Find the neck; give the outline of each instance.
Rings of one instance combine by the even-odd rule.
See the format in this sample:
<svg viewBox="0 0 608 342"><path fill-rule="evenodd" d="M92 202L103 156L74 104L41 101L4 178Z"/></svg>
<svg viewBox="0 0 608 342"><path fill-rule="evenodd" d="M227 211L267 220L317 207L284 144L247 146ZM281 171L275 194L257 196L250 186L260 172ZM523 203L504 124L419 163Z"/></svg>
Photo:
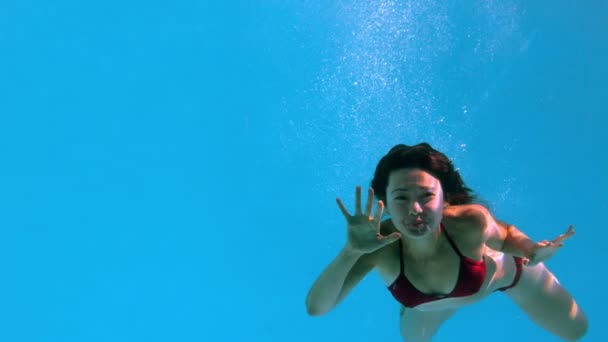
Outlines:
<svg viewBox="0 0 608 342"><path fill-rule="evenodd" d="M406 254L411 258L420 260L427 259L435 255L439 249L440 245L440 241L441 227L439 227L430 234L424 237L415 239L409 238L402 235L403 242L405 247Z"/></svg>

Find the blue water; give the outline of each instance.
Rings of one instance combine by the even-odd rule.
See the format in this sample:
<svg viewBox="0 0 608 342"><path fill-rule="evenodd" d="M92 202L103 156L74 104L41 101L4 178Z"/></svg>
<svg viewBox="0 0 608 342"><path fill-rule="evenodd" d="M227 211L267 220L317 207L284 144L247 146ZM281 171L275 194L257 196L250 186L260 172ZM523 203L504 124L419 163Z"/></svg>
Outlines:
<svg viewBox="0 0 608 342"><path fill-rule="evenodd" d="M364 280L340 306L323 318L306 316L304 296L318 274L344 244L345 226L333 199L339 195L351 204L354 186L369 184L376 162L393 144L427 141L453 158L469 186L490 204L494 213L539 240L555 237L573 223L578 234L547 264L588 314L591 328L584 341L607 341L603 309L607 302L604 283L608 180L605 133L608 122L604 101L608 92L608 6L605 1L333 1L165 1L100 2L19 0L0 3L0 341L399 341L398 307L374 273ZM558 341L531 323L505 296L498 294L463 310L446 323L434 341Z"/></svg>

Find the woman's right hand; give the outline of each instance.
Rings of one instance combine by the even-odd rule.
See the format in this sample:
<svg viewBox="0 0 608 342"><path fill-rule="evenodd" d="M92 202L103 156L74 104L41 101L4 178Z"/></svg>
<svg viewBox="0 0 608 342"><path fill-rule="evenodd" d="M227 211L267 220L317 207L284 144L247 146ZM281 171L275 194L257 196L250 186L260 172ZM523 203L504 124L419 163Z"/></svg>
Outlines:
<svg viewBox="0 0 608 342"><path fill-rule="evenodd" d="M540 242L535 244L529 258L524 260L524 264L529 266L533 266L539 263L544 262L550 258L555 254L557 250L563 246L563 242L570 237L575 234L574 226L570 225L565 233L560 235L552 241L544 240Z"/></svg>
<svg viewBox="0 0 608 342"><path fill-rule="evenodd" d="M338 205L347 222L347 248L354 252L365 254L371 253L385 246L398 240L401 236L399 232L394 232L384 237L380 232L380 228L384 205L382 201L378 201L375 214L371 216L373 207L374 193L372 188L368 188L368 196L365 207L365 211L362 211L361 191L361 187L357 185L356 192L355 214L351 215L345 207L340 198L336 199Z"/></svg>

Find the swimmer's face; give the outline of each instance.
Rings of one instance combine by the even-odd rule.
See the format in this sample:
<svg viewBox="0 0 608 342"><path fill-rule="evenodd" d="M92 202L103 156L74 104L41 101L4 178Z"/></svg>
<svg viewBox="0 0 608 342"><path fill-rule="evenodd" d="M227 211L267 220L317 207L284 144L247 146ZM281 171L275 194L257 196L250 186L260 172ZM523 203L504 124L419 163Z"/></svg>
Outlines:
<svg viewBox="0 0 608 342"><path fill-rule="evenodd" d="M386 200L386 207L392 218L393 223L398 230L407 237L414 238L425 236L437 229L441 223L444 205L444 196L440 181L429 173L423 170L415 168L406 168L392 171L389 176Z"/></svg>

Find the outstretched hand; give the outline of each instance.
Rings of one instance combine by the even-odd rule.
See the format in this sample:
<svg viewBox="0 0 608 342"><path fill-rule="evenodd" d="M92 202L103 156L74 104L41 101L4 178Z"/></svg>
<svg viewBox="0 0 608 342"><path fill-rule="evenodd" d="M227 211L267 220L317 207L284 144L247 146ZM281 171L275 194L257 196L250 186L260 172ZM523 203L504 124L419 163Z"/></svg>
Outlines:
<svg viewBox="0 0 608 342"><path fill-rule="evenodd" d="M562 243L576 233L575 232L573 225L570 225L566 233L559 235L558 237L551 241L544 240L540 242L536 243L530 256L525 262L525 265L532 266L545 261L552 257L555 252L565 244Z"/></svg>
<svg viewBox="0 0 608 342"><path fill-rule="evenodd" d="M357 252L366 254L376 251L382 247L398 240L401 236L398 232L394 232L386 236L382 235L380 231L381 222L384 206L383 201L378 201L375 213L372 217L374 194L372 187L368 189L368 197L366 202L364 211L362 210L361 191L361 187L357 185L355 197L355 212L352 216L345 207L340 198L335 199L338 205L347 222L347 247Z"/></svg>

